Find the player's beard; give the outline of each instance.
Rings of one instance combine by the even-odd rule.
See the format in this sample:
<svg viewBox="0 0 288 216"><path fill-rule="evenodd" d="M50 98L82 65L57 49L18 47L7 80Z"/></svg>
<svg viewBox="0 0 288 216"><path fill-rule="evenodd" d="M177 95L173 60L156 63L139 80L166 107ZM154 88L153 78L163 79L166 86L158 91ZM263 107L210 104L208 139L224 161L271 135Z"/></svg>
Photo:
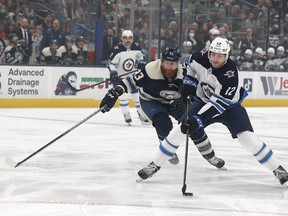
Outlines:
<svg viewBox="0 0 288 216"><path fill-rule="evenodd" d="M161 70L163 75L164 75L164 77L168 78L172 78L177 72L178 68L174 69L165 69L164 66L161 66Z"/></svg>

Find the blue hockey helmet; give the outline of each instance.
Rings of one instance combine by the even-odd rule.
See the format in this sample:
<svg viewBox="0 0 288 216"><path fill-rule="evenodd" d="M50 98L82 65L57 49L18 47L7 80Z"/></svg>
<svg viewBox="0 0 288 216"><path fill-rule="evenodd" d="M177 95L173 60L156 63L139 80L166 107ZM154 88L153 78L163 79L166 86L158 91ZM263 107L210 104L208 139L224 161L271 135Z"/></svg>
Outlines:
<svg viewBox="0 0 288 216"><path fill-rule="evenodd" d="M162 54L162 59L165 60L169 61L178 62L181 56L179 49L175 48L173 48L167 47Z"/></svg>

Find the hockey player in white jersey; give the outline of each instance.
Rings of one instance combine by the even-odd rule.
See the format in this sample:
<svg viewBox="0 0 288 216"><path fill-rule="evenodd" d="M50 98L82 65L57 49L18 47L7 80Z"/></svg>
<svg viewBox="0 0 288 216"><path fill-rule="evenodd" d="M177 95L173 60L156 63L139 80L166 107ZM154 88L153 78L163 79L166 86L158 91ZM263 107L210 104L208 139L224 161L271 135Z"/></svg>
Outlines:
<svg viewBox="0 0 288 216"><path fill-rule="evenodd" d="M108 66L110 73L110 79L113 84L113 88L117 86L121 80L118 76L127 72L132 71L136 68L140 69L144 67L146 63L144 54L143 54L138 43L133 42L133 34L131 30L124 30L122 33L122 43L114 47L108 61ZM132 120L129 110L129 94L123 94L120 98L119 96L120 107L124 117L126 123L130 124ZM135 104L139 118L143 122L149 122L143 112L140 105L138 92L136 88L132 88L130 92Z"/></svg>
<svg viewBox="0 0 288 216"><path fill-rule="evenodd" d="M241 103L247 95L247 92L240 86L238 74L238 70L235 64L229 57L230 46L228 40L222 37L218 37L213 40L208 49L203 50L192 54L186 63L187 73L180 88L181 95L185 98L189 95L194 96L194 101L191 105L189 112L189 118L182 120L182 124L174 128L162 142L162 146L164 150L159 149L153 161L146 167L140 170L138 174L143 180L153 176L177 150L178 146L185 141L185 135L189 130L189 135L199 149L200 148L203 152L211 151L211 144L205 132L204 128L211 124L218 122L224 124L229 130L233 138L237 138L241 145L254 156L257 161L272 171L281 184L287 184L288 178L287 171L282 167L271 149L255 135L247 113Z"/></svg>

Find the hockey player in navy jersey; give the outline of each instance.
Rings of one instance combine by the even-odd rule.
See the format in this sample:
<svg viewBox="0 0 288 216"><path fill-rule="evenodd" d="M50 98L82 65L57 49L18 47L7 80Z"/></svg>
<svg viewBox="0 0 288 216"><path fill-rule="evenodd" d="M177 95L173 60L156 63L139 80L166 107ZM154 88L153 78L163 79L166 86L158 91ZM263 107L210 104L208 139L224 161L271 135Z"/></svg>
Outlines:
<svg viewBox="0 0 288 216"><path fill-rule="evenodd" d="M131 30L124 30L122 33L122 40L123 42L118 45L114 47L108 61L108 68L110 72L110 79L113 84L113 88L117 86L121 80L118 76L127 72L135 70L136 66L139 70L144 67L146 63L143 52L142 52L138 43L133 42L133 34ZM132 120L129 110L129 94L124 94L119 97L120 105L124 118L126 123L130 124ZM128 93L130 93L135 103L137 110L139 118L142 122L148 123L147 117L144 114L141 108L139 100L139 96L138 92L136 88L132 88Z"/></svg>
<svg viewBox="0 0 288 216"><path fill-rule="evenodd" d="M229 57L230 46L228 40L222 37L218 37L213 40L208 49L197 52L191 55L186 62L186 75L183 80L183 84L180 88L181 95L185 98L189 95L194 96L194 101L191 105L188 119L183 119L181 124L173 129L163 141L162 146L158 151L153 161L146 167L140 170L138 174L143 180L153 176L160 168L176 151L179 145L185 141L185 135L189 130L189 136L201 152L209 152L213 153L210 142L205 132L204 128L211 124L218 122L224 124L229 130L233 138L237 138L242 146L254 156L259 163L265 166L272 171L281 184L287 183L288 179L288 175L285 169L280 165L271 149L255 135L247 113L241 103L247 95L246 91L240 86L237 68L234 63Z"/></svg>
<svg viewBox="0 0 288 216"><path fill-rule="evenodd" d="M159 149L166 152L162 143L163 139L168 136L173 127L172 121L170 117L171 116L179 122L185 113L186 107L180 93L178 92L183 80L183 73L181 65L179 62L181 56L179 49L167 48L162 54L162 58L149 63L140 71L133 74L132 77L128 77L124 79L114 88L109 90L108 92L101 102L100 107L103 108L101 112L107 112L113 107L118 97L122 95L126 92L130 92L132 88L139 88L141 106L146 115L152 123L156 131L160 144ZM203 156L209 163L218 168L224 167L225 162L221 159L216 157L211 145L207 156L205 151L201 151L201 145L199 149ZM170 163L175 164L179 162L177 155L174 152L171 158L169 158Z"/></svg>

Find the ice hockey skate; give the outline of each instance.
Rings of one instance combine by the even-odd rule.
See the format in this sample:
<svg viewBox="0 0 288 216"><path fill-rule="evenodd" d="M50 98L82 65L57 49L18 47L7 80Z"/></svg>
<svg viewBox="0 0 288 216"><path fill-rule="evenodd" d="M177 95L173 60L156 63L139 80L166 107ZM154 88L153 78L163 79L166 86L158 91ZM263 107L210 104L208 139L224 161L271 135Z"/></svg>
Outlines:
<svg viewBox="0 0 288 216"><path fill-rule="evenodd" d="M149 120L145 117L147 116L145 116L138 111L137 111L139 119L143 124L150 124Z"/></svg>
<svg viewBox="0 0 288 216"><path fill-rule="evenodd" d="M281 166L280 166L275 170L273 172L274 174L279 181L281 185L286 184L284 185L288 186L288 174L286 170Z"/></svg>
<svg viewBox="0 0 288 216"><path fill-rule="evenodd" d="M156 166L153 161L146 167L145 167L142 169L138 171L138 174L140 178L135 181L138 182L139 182L147 179L153 176L161 167Z"/></svg>
<svg viewBox="0 0 288 216"><path fill-rule="evenodd" d="M123 114L125 121L127 124L131 125L132 120L130 114L131 113L126 113L128 114Z"/></svg>
<svg viewBox="0 0 288 216"><path fill-rule="evenodd" d="M168 160L171 164L175 165L179 163L179 159L177 154L176 153L172 156L173 157Z"/></svg>
<svg viewBox="0 0 288 216"><path fill-rule="evenodd" d="M206 160L212 165L219 169L226 170L228 170L223 166L225 165L225 161L222 159L215 156L213 156L213 157Z"/></svg>

